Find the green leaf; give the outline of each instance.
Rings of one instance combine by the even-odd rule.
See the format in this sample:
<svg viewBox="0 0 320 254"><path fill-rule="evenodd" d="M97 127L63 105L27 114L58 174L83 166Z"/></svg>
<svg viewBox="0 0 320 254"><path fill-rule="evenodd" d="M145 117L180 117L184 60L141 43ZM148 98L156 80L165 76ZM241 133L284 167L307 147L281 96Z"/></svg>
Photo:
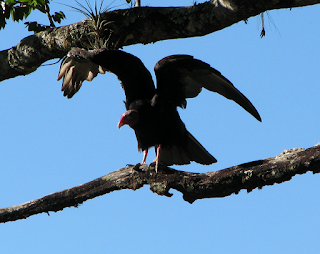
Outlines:
<svg viewBox="0 0 320 254"><path fill-rule="evenodd" d="M10 12L11 16L13 21L19 21L19 11L15 8L17 7L15 7L11 9Z"/></svg>
<svg viewBox="0 0 320 254"><path fill-rule="evenodd" d="M26 19L30 14L32 10L32 8L28 6L22 8L24 8L23 12L24 10L24 19Z"/></svg>
<svg viewBox="0 0 320 254"><path fill-rule="evenodd" d="M32 31L36 33L38 33L38 32L46 30L46 29L50 27L43 25L39 24L36 22L25 22L24 24L28 27L28 31Z"/></svg>
<svg viewBox="0 0 320 254"><path fill-rule="evenodd" d="M59 12L55 12L52 16L53 20L56 22L61 23L61 19L62 20L66 18L65 14L61 11Z"/></svg>
<svg viewBox="0 0 320 254"><path fill-rule="evenodd" d="M65 14L61 10L60 12L56 12L52 15L47 11L46 5L50 3L50 0L5 0L7 1L0 0L0 29L5 27L6 23L6 19L11 17L13 21L19 21L27 18L30 14L30 13L36 9L41 12L52 17L54 22L61 23L61 19L62 20L66 18ZM30 31L38 32L46 29L50 27L50 26L41 25L36 22L26 22L29 32ZM4 2L4 7L3 5Z"/></svg>
<svg viewBox="0 0 320 254"><path fill-rule="evenodd" d="M6 23L6 20L4 15L3 12L2 8L0 8L0 30L5 27Z"/></svg>
<svg viewBox="0 0 320 254"><path fill-rule="evenodd" d="M12 5L17 3L16 0L8 0L4 1L6 4L10 4L11 2Z"/></svg>
<svg viewBox="0 0 320 254"><path fill-rule="evenodd" d="M43 0L34 0L31 2L36 2L36 4L43 6L45 6L45 1Z"/></svg>

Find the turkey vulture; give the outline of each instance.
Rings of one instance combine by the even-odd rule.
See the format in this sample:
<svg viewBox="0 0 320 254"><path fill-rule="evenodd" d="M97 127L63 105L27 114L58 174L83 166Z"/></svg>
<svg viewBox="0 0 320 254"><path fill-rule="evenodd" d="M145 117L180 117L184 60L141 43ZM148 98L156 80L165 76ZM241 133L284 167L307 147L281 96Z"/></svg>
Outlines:
<svg viewBox="0 0 320 254"><path fill-rule="evenodd" d="M58 80L63 77L62 92L70 99L80 88L84 80L90 81L99 73L111 72L117 75L122 84L126 98L125 105L127 111L122 114L118 127L128 124L135 132L138 143L138 149L143 151L143 159L141 163L145 163L149 147L155 147L156 151L155 168L157 172L159 162L169 166L175 164L179 165L188 164L192 161L207 165L214 163L216 159L188 132L177 111L177 107L186 108L186 98L196 97L201 91L203 87L211 91L216 92L236 102L261 122L259 114L249 100L239 91L234 87L232 83L209 65L188 55L174 55L166 57L159 61L154 67L157 83L157 88L155 88L151 75L139 58L120 50L99 49L95 50L88 50L77 48L72 48L62 63L60 69Z"/></svg>

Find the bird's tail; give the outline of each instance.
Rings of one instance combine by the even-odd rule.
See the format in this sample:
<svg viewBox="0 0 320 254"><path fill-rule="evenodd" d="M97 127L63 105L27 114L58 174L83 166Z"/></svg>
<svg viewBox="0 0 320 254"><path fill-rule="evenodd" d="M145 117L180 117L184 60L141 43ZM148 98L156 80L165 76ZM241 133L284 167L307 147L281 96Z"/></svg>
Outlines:
<svg viewBox="0 0 320 254"><path fill-rule="evenodd" d="M188 143L187 148L190 158L191 161L194 161L201 164L208 165L217 162L217 160L200 144L188 131Z"/></svg>
<svg viewBox="0 0 320 254"><path fill-rule="evenodd" d="M179 165L190 164L191 160L201 164L208 165L217 162L217 160L198 142L188 131L188 138L187 147L180 147L174 146L170 148L166 148L162 149L160 153L160 157L159 162L169 166L174 164Z"/></svg>

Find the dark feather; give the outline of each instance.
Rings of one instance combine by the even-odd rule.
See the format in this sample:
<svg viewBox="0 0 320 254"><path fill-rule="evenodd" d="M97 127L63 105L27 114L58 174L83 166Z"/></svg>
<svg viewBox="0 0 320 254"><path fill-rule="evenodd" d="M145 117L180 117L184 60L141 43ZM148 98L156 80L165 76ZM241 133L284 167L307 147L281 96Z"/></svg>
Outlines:
<svg viewBox="0 0 320 254"><path fill-rule="evenodd" d="M183 147L179 146L174 146L168 149L164 148L160 154L160 162L166 165L171 165L175 164L180 165L190 164L191 160L204 165L209 165L218 161L198 142L187 130L187 145Z"/></svg>
<svg viewBox="0 0 320 254"><path fill-rule="evenodd" d="M213 68L208 64L196 59L188 55L173 55L160 60L155 66L155 71L157 79L157 90L159 94L166 94L167 98L171 100L176 105L184 108L186 105L186 98L195 98L201 91L203 87L210 91L216 92L225 97L236 102L252 115L258 120L261 121L260 115L248 99L237 89L233 85L228 79L221 75L221 73Z"/></svg>
<svg viewBox="0 0 320 254"><path fill-rule="evenodd" d="M259 114L247 98L231 84L232 83L209 65L188 55L173 55L160 60L155 67L157 82L156 90L150 73L145 67L141 60L131 54L118 50L101 49L88 51L83 49L73 48L61 64L58 80L63 79L62 91L69 99L79 90L84 80L90 81L99 73L111 72L117 75L122 84L126 97L126 107L128 111L124 113L118 125L120 127L127 123L134 129L138 143L138 148L145 151L151 147L160 147L159 161L167 165L180 164L188 164L192 161L207 165L217 161L187 130L177 111L177 106L186 107L186 99L195 97L201 92L202 88L218 93L229 99L233 100L250 113L261 122Z"/></svg>
<svg viewBox="0 0 320 254"><path fill-rule="evenodd" d="M140 59L128 53L118 50L108 50L104 49L92 50L86 50L78 48L74 48L68 53L68 57L62 62L58 79L64 78L62 89L64 91L64 95L70 98L79 90L84 80L88 80L91 81L99 72L103 73L106 71L116 74L121 82L125 91L127 108L134 101L138 99L151 99L155 92L155 89L151 74L145 67Z"/></svg>

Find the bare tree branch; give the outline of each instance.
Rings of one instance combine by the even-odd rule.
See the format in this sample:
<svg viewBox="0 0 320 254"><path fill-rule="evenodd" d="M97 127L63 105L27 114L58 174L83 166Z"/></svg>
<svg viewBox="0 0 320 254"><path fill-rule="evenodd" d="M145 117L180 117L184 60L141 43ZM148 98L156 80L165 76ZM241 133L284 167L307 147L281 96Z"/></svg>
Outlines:
<svg viewBox="0 0 320 254"><path fill-rule="evenodd" d="M162 40L202 36L219 30L268 10L306 6L320 3L320 0L291 0L293 1L281 0L272 1L264 0L213 0L205 3L187 7L143 7L107 12L103 14L103 18L100 22L100 26L93 29L92 22L87 20L67 26L38 33L23 39L18 45L9 49L0 52L0 81L22 75L26 75L34 71L43 63L48 60L62 57L73 47L92 48L97 42L97 35L99 38L99 45L104 45L110 48L118 48L129 45L140 43L145 44Z"/></svg>
<svg viewBox="0 0 320 254"><path fill-rule="evenodd" d="M148 165L132 166L125 167L87 183L68 189L51 194L42 198L38 199L19 205L0 209L0 222L14 221L20 219L24 219L30 216L44 212L48 213L52 211L56 212L62 210L66 207L77 206L87 200L116 190L127 189L135 190L140 188L145 185L150 185L150 189L157 194L170 197L173 195L168 192L171 188L181 192L185 201L192 203L198 199L217 197L224 197L232 194L236 194L243 189L249 192L253 189L284 182L290 180L294 175L306 173L308 171L315 173L320 173L320 142L315 146L308 149L298 148L287 150L275 157L251 162L214 172L204 173L191 173L177 170L160 165L158 173L155 173L154 168Z"/></svg>
<svg viewBox="0 0 320 254"><path fill-rule="evenodd" d="M26 75L34 71L44 62L51 59L63 57L71 47L79 47L90 48L103 45L112 48L117 48L138 43L147 43L176 38L183 38L206 35L268 10L298 7L320 3L320 0L278 0L273 1L261 0L213 0L203 4L187 7L172 7L160 8L142 7L105 13L99 26L94 28L90 20L85 20L81 22L36 34L23 39L17 46L0 52L0 81L22 75ZM42 198L19 205L0 209L0 222L15 221L39 213L62 210L66 207L77 206L87 200L116 190L127 189L135 190L147 184L153 192L170 197L169 191L171 188L181 192L185 200L191 203L198 199L227 196L244 189L248 191L265 186L290 180L292 176L310 171L320 173L320 144L308 149L295 149L287 150L275 157L248 163L214 172L204 173L192 173L175 170L161 165L158 174L154 172L153 168L146 165L125 167L100 178L79 186L51 194Z"/></svg>

